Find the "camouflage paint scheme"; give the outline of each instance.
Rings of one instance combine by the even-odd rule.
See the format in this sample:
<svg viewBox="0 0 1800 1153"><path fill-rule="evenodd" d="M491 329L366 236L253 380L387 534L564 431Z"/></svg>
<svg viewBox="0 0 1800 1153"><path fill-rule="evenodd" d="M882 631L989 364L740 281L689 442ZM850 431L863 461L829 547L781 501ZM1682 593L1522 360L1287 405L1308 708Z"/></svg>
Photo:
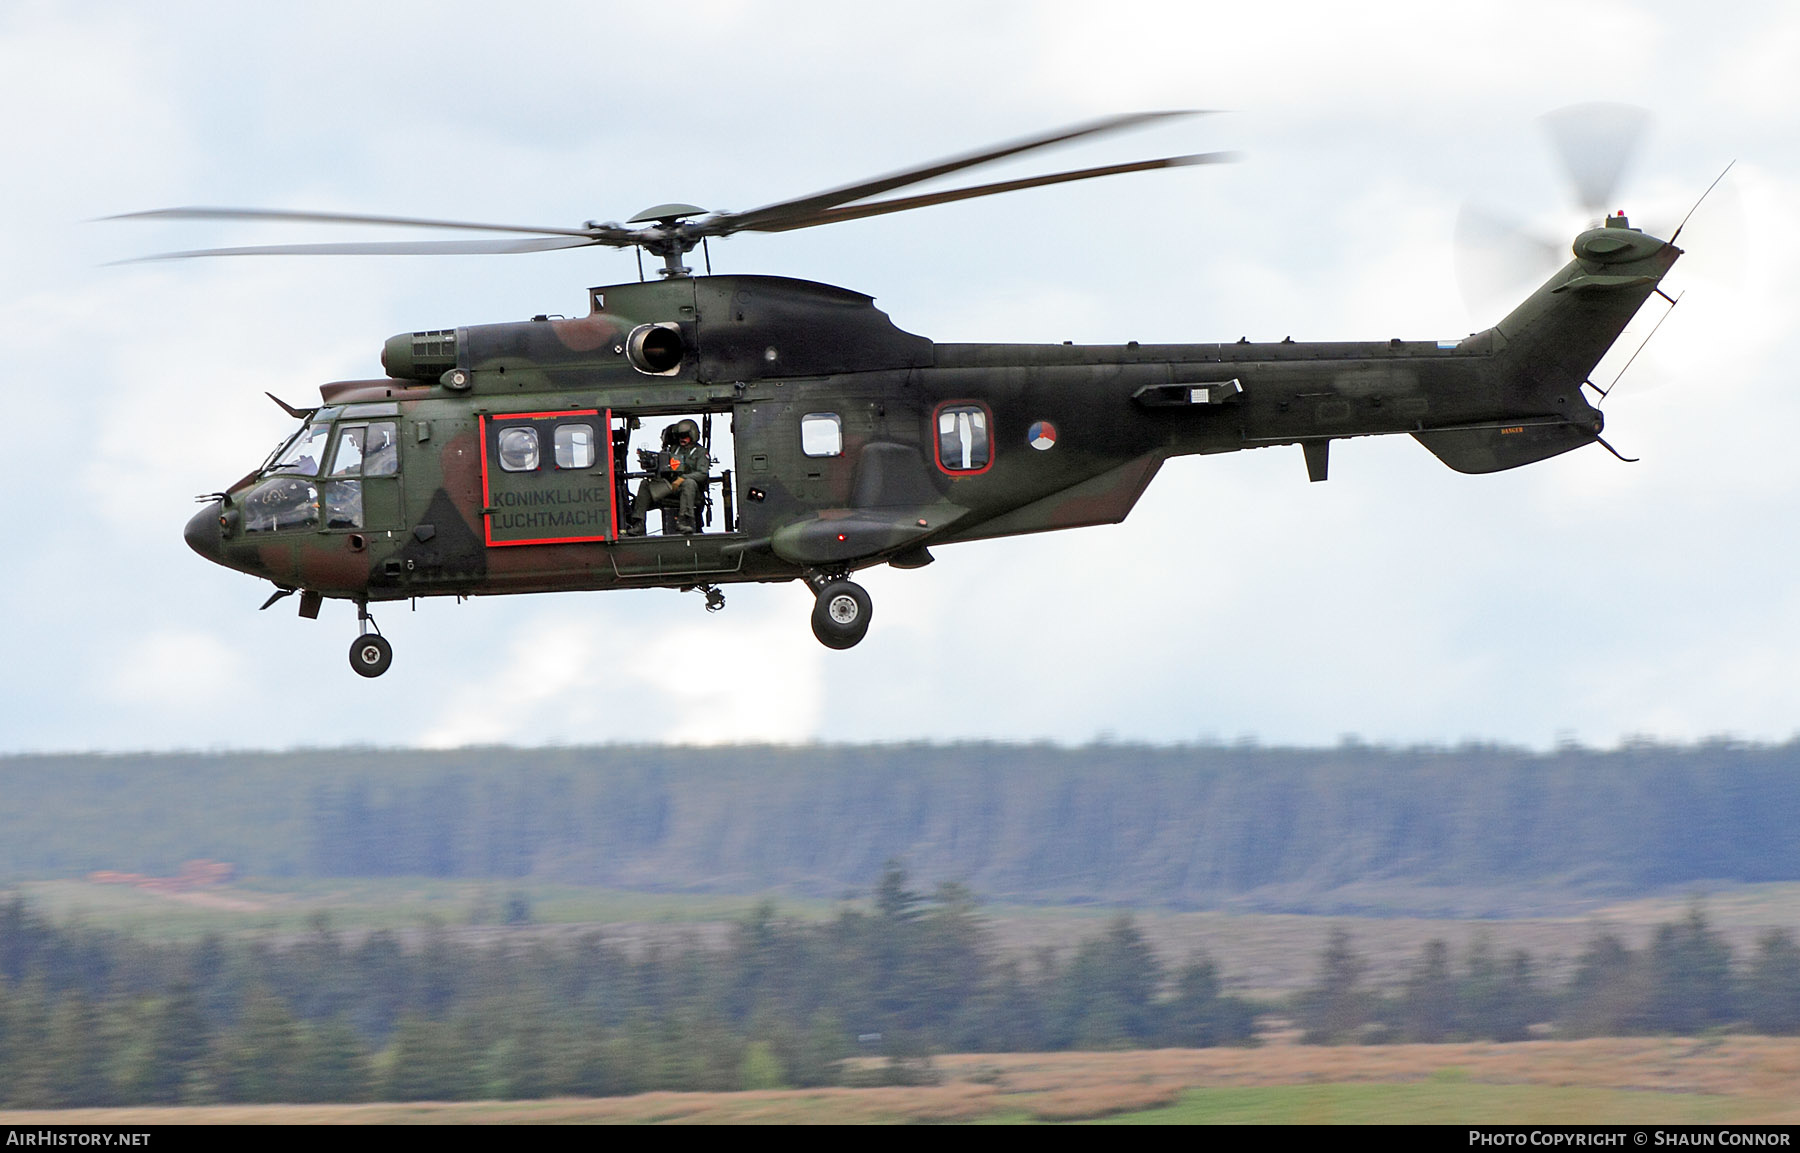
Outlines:
<svg viewBox="0 0 1800 1153"><path fill-rule="evenodd" d="M1573 260L1496 326L1453 345L1421 342L1057 346L935 343L897 329L866 295L821 284L761 276L682 277L594 289L590 316L479 326L393 338L383 359L390 378L324 385L326 404L394 403L399 430L398 503L362 528L244 533L242 500L259 478L249 475L192 518L185 537L203 557L285 587L364 603L427 596L828 579L880 563L912 568L930 562L928 546L1121 521L1168 457L1301 443L1312 479L1323 479L1330 439L1408 433L1455 470L1477 474L1517 467L1595 442L1603 419L1582 393L1583 382L1681 253L1616 217L1576 239ZM588 411L645 418L707 412L735 443L735 531L616 540L624 507L597 540L543 544L486 544L482 429L511 415ZM958 473L939 466L935 414L948 403L991 413L988 466ZM679 366L662 375L642 370L632 340L646 325L679 335ZM843 452L824 458L803 453L799 420L807 413L839 414ZM1034 450L1026 436L1041 421L1054 426L1054 444ZM316 614L318 595L301 598L303 615ZM628 468L610 455L597 467Z"/></svg>

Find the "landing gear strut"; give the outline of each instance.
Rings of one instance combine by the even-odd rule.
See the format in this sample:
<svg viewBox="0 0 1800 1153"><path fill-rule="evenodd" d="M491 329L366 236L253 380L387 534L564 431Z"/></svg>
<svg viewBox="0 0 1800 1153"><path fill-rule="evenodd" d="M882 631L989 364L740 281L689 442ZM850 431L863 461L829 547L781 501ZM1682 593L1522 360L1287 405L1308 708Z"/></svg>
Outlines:
<svg viewBox="0 0 1800 1153"><path fill-rule="evenodd" d="M358 614L361 634L350 648L349 659L352 669L359 675L369 678L377 677L386 672L392 663L393 653L392 646L380 634L365 602L358 605Z"/></svg>
<svg viewBox="0 0 1800 1153"><path fill-rule="evenodd" d="M815 585L817 598L811 619L812 628L818 640L829 648L842 650L855 646L867 634L872 612L872 604L867 592L859 585L844 578L826 580Z"/></svg>

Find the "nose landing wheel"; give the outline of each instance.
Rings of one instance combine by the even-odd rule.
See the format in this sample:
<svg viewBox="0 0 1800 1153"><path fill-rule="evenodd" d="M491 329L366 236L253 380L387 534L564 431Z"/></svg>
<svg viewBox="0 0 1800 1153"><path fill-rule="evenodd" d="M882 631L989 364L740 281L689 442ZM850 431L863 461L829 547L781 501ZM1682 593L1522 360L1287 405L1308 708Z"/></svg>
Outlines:
<svg viewBox="0 0 1800 1153"><path fill-rule="evenodd" d="M872 603L866 591L860 586L848 580L831 580L819 587L811 621L813 630L818 640L829 648L842 650L855 646L867 634L872 612Z"/></svg>
<svg viewBox="0 0 1800 1153"><path fill-rule="evenodd" d="M370 633L357 638L350 649L349 658L352 669L361 676L371 678L380 676L387 671L391 664L393 655L392 646L379 634Z"/></svg>
<svg viewBox="0 0 1800 1153"><path fill-rule="evenodd" d="M368 678L379 677L389 669L393 658L392 646L375 629L373 618L369 615L366 603L359 606L359 623L364 631L353 643L349 651L349 661L352 668L358 675Z"/></svg>

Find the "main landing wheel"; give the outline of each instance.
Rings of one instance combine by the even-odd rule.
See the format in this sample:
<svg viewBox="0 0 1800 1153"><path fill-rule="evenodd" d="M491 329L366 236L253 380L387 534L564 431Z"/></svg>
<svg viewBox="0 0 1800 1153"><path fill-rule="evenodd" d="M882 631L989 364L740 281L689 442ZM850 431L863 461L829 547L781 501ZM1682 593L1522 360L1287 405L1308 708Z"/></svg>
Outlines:
<svg viewBox="0 0 1800 1153"><path fill-rule="evenodd" d="M847 649L857 644L867 632L873 607L868 594L861 586L846 580L828 582L819 590L811 619L813 631L820 642L833 649Z"/></svg>
<svg viewBox="0 0 1800 1153"><path fill-rule="evenodd" d="M393 654L392 646L380 634L368 633L356 639L349 651L349 661L354 671L363 677L372 678L382 675L391 665Z"/></svg>

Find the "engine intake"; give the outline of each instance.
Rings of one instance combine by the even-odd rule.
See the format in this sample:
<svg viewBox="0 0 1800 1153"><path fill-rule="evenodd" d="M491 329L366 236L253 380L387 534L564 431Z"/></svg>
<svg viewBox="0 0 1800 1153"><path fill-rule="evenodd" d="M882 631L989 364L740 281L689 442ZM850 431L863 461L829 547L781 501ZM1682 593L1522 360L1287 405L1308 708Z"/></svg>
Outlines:
<svg viewBox="0 0 1800 1153"><path fill-rule="evenodd" d="M384 370L391 379L435 381L456 365L458 353L458 332L453 329L398 334L385 341L381 359Z"/></svg>
<svg viewBox="0 0 1800 1153"><path fill-rule="evenodd" d="M643 324L633 329L627 340L628 359L638 371L653 375L674 375L680 368L685 351L681 334L676 324L664 322L656 324Z"/></svg>

